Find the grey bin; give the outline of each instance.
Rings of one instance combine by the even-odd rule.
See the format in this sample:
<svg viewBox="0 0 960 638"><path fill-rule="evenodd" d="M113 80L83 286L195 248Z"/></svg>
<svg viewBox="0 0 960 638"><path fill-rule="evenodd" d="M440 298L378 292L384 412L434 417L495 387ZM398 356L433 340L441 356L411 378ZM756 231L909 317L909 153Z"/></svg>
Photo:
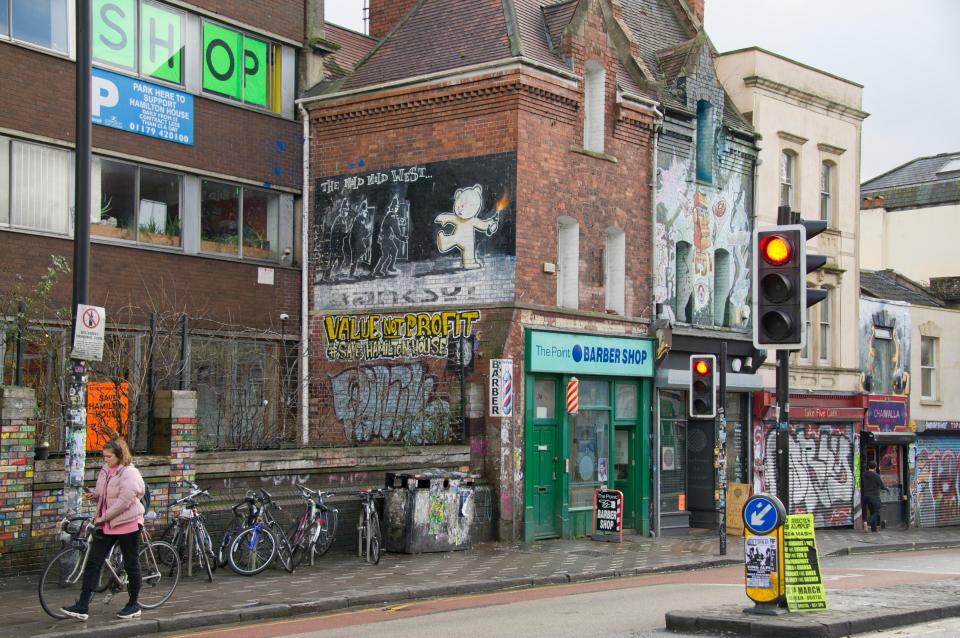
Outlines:
<svg viewBox="0 0 960 638"><path fill-rule="evenodd" d="M476 498L476 475L441 469L422 469L386 473L386 492L384 510L386 551L414 554L468 549L474 541ZM484 497L488 488L483 486Z"/></svg>

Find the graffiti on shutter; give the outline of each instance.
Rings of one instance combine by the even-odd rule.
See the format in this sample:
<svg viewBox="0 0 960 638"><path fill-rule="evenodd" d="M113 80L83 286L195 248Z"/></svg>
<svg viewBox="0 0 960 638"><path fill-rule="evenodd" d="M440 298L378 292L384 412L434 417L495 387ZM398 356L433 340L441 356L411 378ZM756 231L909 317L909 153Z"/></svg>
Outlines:
<svg viewBox="0 0 960 638"><path fill-rule="evenodd" d="M920 527L932 527L960 525L960 470L960 437L952 436L920 436L917 441L916 473L917 489L917 513Z"/></svg>

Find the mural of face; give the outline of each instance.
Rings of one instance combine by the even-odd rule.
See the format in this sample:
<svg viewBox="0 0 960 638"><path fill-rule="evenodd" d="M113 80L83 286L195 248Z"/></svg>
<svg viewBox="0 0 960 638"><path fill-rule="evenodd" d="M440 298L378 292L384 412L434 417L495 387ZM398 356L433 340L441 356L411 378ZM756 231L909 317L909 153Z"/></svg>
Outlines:
<svg viewBox="0 0 960 638"><path fill-rule="evenodd" d="M482 186L478 184L474 186L465 188L461 188L456 191L454 197L454 211L457 216L463 219L470 219L476 216L480 211L482 204Z"/></svg>

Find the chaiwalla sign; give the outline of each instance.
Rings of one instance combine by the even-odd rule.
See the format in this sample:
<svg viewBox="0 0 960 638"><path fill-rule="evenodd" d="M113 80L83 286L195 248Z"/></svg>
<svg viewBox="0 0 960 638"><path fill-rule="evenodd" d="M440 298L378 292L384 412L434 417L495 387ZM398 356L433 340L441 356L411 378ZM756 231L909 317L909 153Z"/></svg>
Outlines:
<svg viewBox="0 0 960 638"><path fill-rule="evenodd" d="M447 358L450 339L466 337L472 334L481 318L480 312L476 310L409 313L398 315L371 314L361 315L332 315L323 318L325 341L324 352L327 359L333 361L357 361L381 359L433 357Z"/></svg>
<svg viewBox="0 0 960 638"><path fill-rule="evenodd" d="M530 371L612 376L653 377L653 341L648 339L636 339L530 330L528 334L527 349Z"/></svg>

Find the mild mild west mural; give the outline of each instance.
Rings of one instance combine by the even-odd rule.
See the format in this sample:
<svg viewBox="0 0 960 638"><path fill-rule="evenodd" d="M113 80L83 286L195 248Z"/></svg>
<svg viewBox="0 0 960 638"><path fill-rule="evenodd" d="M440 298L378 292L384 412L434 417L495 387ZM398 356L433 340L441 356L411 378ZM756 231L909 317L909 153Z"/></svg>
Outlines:
<svg viewBox="0 0 960 638"><path fill-rule="evenodd" d="M657 172L655 301L663 306L663 313L673 321L706 326L721 326L743 329L749 327L750 261L751 230L749 205L751 183L748 175L733 171L715 175L716 187L699 185L691 173L693 168L688 158L671 155L663 158Z"/></svg>
<svg viewBox="0 0 960 638"><path fill-rule="evenodd" d="M416 305L457 305L509 301L514 299L516 154L508 153L410 166L403 166L350 175L318 178L315 183L315 214L313 230L314 310L350 310Z"/></svg>

